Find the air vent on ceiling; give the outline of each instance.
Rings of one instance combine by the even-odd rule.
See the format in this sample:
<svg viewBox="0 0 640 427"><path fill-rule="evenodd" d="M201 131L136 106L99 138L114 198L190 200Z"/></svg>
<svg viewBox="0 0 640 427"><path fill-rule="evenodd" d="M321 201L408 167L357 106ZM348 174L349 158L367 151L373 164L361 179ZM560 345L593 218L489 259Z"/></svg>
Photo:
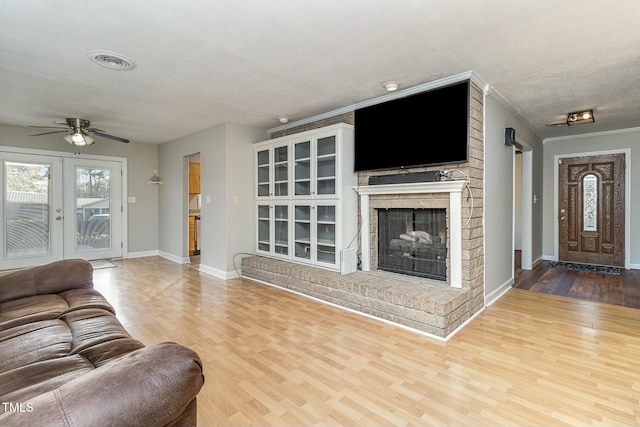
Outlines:
<svg viewBox="0 0 640 427"><path fill-rule="evenodd" d="M95 50L88 53L88 58L97 64L110 69L117 70L130 70L136 67L133 61L125 56L117 53L106 51L99 50Z"/></svg>

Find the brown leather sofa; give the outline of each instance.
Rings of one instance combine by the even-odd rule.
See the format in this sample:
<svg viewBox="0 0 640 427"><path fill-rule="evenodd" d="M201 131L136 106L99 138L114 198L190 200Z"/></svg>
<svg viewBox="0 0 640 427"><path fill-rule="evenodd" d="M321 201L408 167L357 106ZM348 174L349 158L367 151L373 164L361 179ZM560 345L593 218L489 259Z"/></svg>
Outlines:
<svg viewBox="0 0 640 427"><path fill-rule="evenodd" d="M130 336L117 319L113 308L100 293L93 289L93 271L90 263L82 260L65 260L43 266L26 269L0 276L0 426L49 426L183 426L196 424L196 396L204 382L201 360L195 352L179 344L166 342L147 346Z"/></svg>

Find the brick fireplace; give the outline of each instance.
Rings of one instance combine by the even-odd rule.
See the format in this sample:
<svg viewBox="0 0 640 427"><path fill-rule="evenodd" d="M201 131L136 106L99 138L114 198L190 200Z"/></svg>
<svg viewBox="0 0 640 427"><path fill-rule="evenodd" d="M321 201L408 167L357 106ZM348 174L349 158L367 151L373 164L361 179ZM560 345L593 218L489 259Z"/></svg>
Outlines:
<svg viewBox="0 0 640 427"><path fill-rule="evenodd" d="M360 246L361 270L346 274L276 259L255 256L242 258L242 276L254 280L327 302L355 312L374 317L446 340L484 308L484 244L483 211L484 125L483 90L473 82L471 86L469 128L469 161L461 164L446 165L448 169L457 170L456 176L466 176L470 187L465 187L466 181L445 181L415 184L411 183L399 184L393 189L387 185L360 186L354 189L360 194L360 211L356 213L361 221ZM379 270L377 249L377 209L404 208L410 209L441 208L446 210L446 280L442 281ZM354 123L353 112L283 131L274 137L316 128L339 122ZM388 174L388 170L387 171L360 172L358 182L366 182L371 175ZM421 168L401 172L421 172Z"/></svg>

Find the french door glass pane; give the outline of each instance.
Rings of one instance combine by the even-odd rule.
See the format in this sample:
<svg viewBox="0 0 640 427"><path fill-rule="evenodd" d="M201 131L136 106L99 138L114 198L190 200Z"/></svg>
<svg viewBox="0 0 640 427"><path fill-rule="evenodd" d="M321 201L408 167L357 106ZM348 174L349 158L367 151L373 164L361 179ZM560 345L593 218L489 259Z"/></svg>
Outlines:
<svg viewBox="0 0 640 427"><path fill-rule="evenodd" d="M76 167L76 201L75 212L77 221L77 236L76 243L78 251L90 251L98 249L107 249L111 247L111 170L107 168L98 168Z"/></svg>
<svg viewBox="0 0 640 427"><path fill-rule="evenodd" d="M4 203L5 233L5 257L10 258L50 254L50 207L49 203L50 185L50 165L10 162L5 162L5 198Z"/></svg>

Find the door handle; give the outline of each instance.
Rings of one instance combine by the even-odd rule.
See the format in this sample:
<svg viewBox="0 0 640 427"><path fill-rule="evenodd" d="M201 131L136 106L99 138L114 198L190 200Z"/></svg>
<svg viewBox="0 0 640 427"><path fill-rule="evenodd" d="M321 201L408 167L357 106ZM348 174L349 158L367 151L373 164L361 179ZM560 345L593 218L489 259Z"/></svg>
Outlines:
<svg viewBox="0 0 640 427"><path fill-rule="evenodd" d="M64 218L61 216L57 216L56 219L58 221L60 221Z"/></svg>

